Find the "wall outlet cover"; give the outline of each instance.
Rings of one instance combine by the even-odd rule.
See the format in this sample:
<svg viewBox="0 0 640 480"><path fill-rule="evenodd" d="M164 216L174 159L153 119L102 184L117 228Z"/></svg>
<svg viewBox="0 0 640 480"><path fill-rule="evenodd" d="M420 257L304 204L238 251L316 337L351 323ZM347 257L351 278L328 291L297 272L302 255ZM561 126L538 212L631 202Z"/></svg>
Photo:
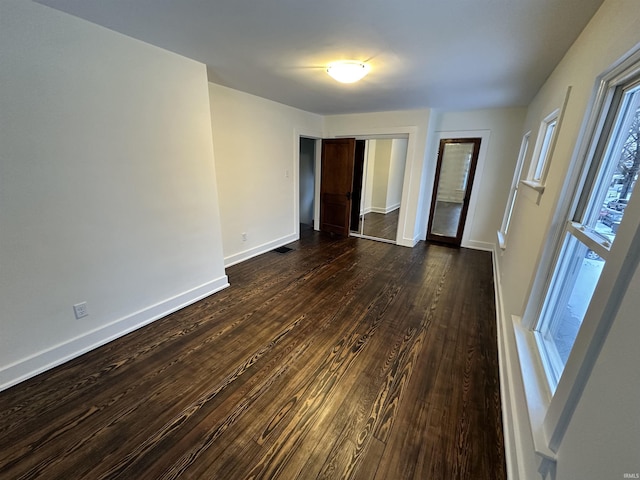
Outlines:
<svg viewBox="0 0 640 480"><path fill-rule="evenodd" d="M76 320L77 319L78 319L88 316L87 305L86 301L81 303L73 305L74 312Z"/></svg>

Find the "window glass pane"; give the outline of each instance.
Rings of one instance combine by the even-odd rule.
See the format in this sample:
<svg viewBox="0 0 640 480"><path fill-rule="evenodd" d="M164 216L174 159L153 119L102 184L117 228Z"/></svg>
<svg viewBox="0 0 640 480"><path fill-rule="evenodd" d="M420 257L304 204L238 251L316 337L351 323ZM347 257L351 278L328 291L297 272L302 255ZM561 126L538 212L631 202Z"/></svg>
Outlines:
<svg viewBox="0 0 640 480"><path fill-rule="evenodd" d="M628 202L636 184L640 167L640 89L637 88L625 95L622 103L619 117L606 152L606 160L603 165L602 180L595 193L594 204L590 209L586 218L585 224L608 239L611 244L614 240Z"/></svg>
<svg viewBox="0 0 640 480"><path fill-rule="evenodd" d="M505 219L505 223L503 229L505 236L508 232L515 204L517 197L518 190L517 187L513 190L512 196L508 205L507 204L508 211L507 209L507 214Z"/></svg>
<svg viewBox="0 0 640 480"><path fill-rule="evenodd" d="M543 141L541 148L537 165L534 173L533 180L538 181L542 180L543 175L549 153L550 148L553 135L557 122L557 120L554 120L547 124Z"/></svg>
<svg viewBox="0 0 640 480"><path fill-rule="evenodd" d="M572 235L567 235L567 239L563 249L560 264L555 276L553 288L555 298L553 302L548 304L549 311L542 312L544 319L538 329L538 338L543 354L543 362L549 376L553 381L553 389L561 375L578 333L603 268L605 261Z"/></svg>
<svg viewBox="0 0 640 480"><path fill-rule="evenodd" d="M501 232L505 235L507 235L517 196L522 167L523 167L524 161L529 145L530 132L527 132L523 137L516 167L510 193L501 228Z"/></svg>

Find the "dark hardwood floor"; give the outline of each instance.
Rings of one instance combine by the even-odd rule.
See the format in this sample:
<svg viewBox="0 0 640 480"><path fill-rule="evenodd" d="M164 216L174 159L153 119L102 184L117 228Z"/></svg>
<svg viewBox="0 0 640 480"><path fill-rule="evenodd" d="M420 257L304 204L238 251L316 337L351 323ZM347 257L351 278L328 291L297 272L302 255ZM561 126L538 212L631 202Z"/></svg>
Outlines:
<svg viewBox="0 0 640 480"><path fill-rule="evenodd" d="M490 253L422 244L412 249L356 238L338 239L305 230L288 254L269 253L227 269L232 287L0 394L0 478L93 479L367 479L382 480L506 479L503 449L491 259Z"/></svg>
<svg viewBox="0 0 640 480"><path fill-rule="evenodd" d="M396 241L399 216L399 208L386 214L371 212L364 215L364 227L363 229L362 215L358 227L358 231L367 236Z"/></svg>

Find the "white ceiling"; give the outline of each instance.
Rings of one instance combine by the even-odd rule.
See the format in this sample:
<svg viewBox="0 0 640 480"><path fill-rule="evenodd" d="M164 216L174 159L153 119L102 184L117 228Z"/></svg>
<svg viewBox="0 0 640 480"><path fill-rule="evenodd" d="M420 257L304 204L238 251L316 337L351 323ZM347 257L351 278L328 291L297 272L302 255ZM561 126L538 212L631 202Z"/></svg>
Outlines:
<svg viewBox="0 0 640 480"><path fill-rule="evenodd" d="M600 5L602 0L190 0L37 0L41 3L207 64L210 81L316 113L328 114L424 108L455 110L527 105ZM325 74L324 65L336 59L368 60L372 67L371 73L359 84L340 85Z"/></svg>

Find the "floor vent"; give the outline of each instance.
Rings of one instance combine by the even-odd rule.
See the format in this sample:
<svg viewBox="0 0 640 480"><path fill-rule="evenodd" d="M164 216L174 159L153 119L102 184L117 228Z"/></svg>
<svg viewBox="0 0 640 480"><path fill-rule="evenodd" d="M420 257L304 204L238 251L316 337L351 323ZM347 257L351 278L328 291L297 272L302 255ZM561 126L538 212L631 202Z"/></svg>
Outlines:
<svg viewBox="0 0 640 480"><path fill-rule="evenodd" d="M288 253L294 249L284 246L276 248L272 251L282 254Z"/></svg>

